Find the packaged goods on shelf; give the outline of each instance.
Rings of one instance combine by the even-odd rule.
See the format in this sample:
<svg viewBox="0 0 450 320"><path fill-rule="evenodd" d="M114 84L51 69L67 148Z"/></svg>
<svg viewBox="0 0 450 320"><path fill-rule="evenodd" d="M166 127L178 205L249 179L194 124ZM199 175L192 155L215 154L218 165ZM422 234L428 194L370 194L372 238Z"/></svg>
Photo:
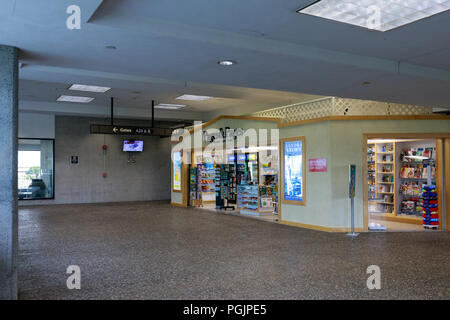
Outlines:
<svg viewBox="0 0 450 320"><path fill-rule="evenodd" d="M439 217L438 202L438 198L436 190L436 186L433 185L429 186L424 186L422 190L422 204L423 212L422 210L423 216L422 214L423 220L423 226L427 228L437 228L439 225Z"/></svg>

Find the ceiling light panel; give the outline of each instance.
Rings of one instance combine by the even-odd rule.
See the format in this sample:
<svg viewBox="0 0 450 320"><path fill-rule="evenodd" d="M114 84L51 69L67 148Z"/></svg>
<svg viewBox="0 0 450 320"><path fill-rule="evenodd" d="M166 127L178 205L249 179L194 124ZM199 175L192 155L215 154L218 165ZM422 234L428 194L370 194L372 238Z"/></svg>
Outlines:
<svg viewBox="0 0 450 320"><path fill-rule="evenodd" d="M186 107L186 105L176 104L159 104L154 106L156 107L154 108L161 109L175 110L180 109Z"/></svg>
<svg viewBox="0 0 450 320"><path fill-rule="evenodd" d="M422 19L450 9L450 0L320 0L310 5L296 11L297 12L358 26L384 32Z"/></svg>
<svg viewBox="0 0 450 320"><path fill-rule="evenodd" d="M95 99L91 97L74 96L62 95L56 99L59 102L66 102L83 103L88 103Z"/></svg>
<svg viewBox="0 0 450 320"><path fill-rule="evenodd" d="M182 100L200 101L203 101L211 99L213 97L206 96L192 95L186 94L184 94L180 96L175 99Z"/></svg>
<svg viewBox="0 0 450 320"><path fill-rule="evenodd" d="M84 91L91 92L104 93L110 90L112 88L108 87L96 86L89 85L73 84L70 88L69 86L69 90Z"/></svg>

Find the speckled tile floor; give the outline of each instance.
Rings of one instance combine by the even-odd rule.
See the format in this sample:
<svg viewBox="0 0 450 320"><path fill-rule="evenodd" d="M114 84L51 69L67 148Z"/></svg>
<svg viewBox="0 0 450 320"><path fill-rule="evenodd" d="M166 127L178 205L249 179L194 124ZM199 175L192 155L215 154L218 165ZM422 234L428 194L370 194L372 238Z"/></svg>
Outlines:
<svg viewBox="0 0 450 320"><path fill-rule="evenodd" d="M196 209L175 208L164 202L139 202L83 205L64 205L25 207L20 208L19 295L20 299L336 299L450 299L450 234L442 232L384 233L366 233L353 240L345 235L326 233L276 224L259 220ZM368 290L366 268L373 263L381 267L382 290ZM81 290L68 290L66 286L66 267L77 264L81 269Z"/></svg>

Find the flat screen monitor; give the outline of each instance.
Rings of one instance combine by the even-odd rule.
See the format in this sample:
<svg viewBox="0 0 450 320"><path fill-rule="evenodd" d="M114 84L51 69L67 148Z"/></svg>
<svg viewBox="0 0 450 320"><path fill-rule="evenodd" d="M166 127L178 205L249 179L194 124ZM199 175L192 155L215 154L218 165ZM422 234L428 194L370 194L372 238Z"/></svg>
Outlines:
<svg viewBox="0 0 450 320"><path fill-rule="evenodd" d="M143 147L144 141L140 140L124 140L123 145L123 151L128 152L141 152L143 151Z"/></svg>

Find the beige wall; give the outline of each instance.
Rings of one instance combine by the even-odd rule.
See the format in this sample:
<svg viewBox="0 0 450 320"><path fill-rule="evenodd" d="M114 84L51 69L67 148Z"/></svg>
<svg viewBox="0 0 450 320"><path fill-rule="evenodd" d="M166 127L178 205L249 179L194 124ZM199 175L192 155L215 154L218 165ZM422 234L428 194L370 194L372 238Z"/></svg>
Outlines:
<svg viewBox="0 0 450 320"><path fill-rule="evenodd" d="M350 227L350 201L348 197L348 164L355 164L357 169L355 208L356 226L357 230L363 228L363 195L366 189L363 185L362 164L365 153L363 149L363 133L429 133L450 132L450 120L346 120L338 121L330 121L316 122L307 124L281 128L279 133L280 139L292 137L304 136L306 155L305 189L306 206L301 206L285 204L281 204L281 217L284 222L331 231L345 231ZM227 127L249 129L269 129L278 127L275 122L231 119L221 119L205 129ZM308 172L308 162L309 158L327 158L327 172ZM182 194L172 192L172 202L182 204Z"/></svg>
<svg viewBox="0 0 450 320"><path fill-rule="evenodd" d="M298 136L306 136L306 161L310 158L328 158L328 173L312 173L306 172L306 206L282 205L282 219L291 222L324 227L339 231L350 228L350 202L348 198L348 164L355 164L357 169L355 208L355 228L363 228L363 193L367 189L363 186L362 163L365 154L362 149L364 133L429 133L450 132L450 120L349 120L345 121L330 121L314 123L292 127L282 128L279 135L284 138Z"/></svg>
<svg viewBox="0 0 450 320"><path fill-rule="evenodd" d="M305 138L306 163L305 184L306 206L297 205L282 204L281 213L282 220L290 222L328 227L330 226L331 198L331 171L330 169L333 165L330 149L330 121L321 122L292 127L288 127L280 129L280 138L286 138L304 136ZM328 172L308 172L308 158L327 158ZM285 186L280 186L280 189Z"/></svg>

